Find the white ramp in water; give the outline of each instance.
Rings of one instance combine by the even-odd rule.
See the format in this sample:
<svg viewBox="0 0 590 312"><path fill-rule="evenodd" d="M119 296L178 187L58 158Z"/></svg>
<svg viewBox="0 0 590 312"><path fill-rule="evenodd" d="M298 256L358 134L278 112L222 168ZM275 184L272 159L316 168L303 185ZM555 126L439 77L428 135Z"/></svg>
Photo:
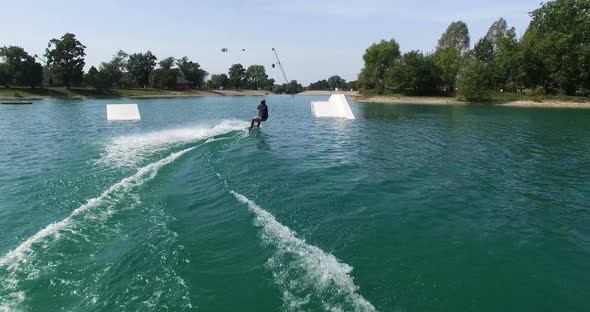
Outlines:
<svg viewBox="0 0 590 312"><path fill-rule="evenodd" d="M107 104L107 121L124 121L141 120L137 104Z"/></svg>
<svg viewBox="0 0 590 312"><path fill-rule="evenodd" d="M312 114L316 117L325 117L340 118L355 119L351 109L346 98L343 94L332 94L328 101L311 101L311 108Z"/></svg>

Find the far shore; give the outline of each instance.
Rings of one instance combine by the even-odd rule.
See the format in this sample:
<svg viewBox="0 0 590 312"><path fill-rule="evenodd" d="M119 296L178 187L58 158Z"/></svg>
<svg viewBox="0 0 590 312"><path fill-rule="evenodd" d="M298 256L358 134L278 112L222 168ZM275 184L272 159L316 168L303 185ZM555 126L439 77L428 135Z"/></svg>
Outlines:
<svg viewBox="0 0 590 312"><path fill-rule="evenodd" d="M0 88L0 100L34 100L52 98L78 99L83 98L155 98L178 97L225 96L253 96L274 95L273 92L262 90L190 90L178 91L155 89L118 89L110 90L104 93L99 93L89 88L73 88L69 90L60 86L59 88L41 88L33 90L29 88ZM516 107L566 108L590 108L590 99L573 98L559 99L549 97L532 100L526 99L509 100L497 99L481 103L462 101L454 97L439 97L392 95L368 95L355 91L325 91L308 90L298 94L303 95L319 95L344 94L352 101L364 103L399 104L432 105L482 105Z"/></svg>

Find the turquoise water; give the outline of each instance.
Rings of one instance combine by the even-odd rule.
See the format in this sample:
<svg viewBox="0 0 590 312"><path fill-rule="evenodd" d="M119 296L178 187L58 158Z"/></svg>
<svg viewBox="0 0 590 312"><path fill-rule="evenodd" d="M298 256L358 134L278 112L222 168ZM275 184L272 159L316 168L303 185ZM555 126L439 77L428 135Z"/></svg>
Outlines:
<svg viewBox="0 0 590 312"><path fill-rule="evenodd" d="M0 311L589 311L590 275L590 110L526 109L495 107L388 105L351 103L356 121L311 118L309 101L327 99L321 96L268 96L271 118L258 130L245 132L246 120L255 114L257 97L221 97L115 100L44 100L28 106L0 106ZM138 102L143 120L139 122L106 123L105 104Z"/></svg>

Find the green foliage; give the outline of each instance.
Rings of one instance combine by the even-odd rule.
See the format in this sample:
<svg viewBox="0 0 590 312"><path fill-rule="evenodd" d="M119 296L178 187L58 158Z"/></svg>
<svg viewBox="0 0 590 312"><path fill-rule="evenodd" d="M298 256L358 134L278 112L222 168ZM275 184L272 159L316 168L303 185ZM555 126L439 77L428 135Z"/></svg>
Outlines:
<svg viewBox="0 0 590 312"><path fill-rule="evenodd" d="M439 68L435 64L431 55L425 55L419 51L412 51L404 54L396 66L392 69L388 78L389 84L401 90L411 90L414 94L422 95L436 92L440 82Z"/></svg>
<svg viewBox="0 0 590 312"><path fill-rule="evenodd" d="M401 55L398 43L393 39L388 41L382 40L380 43L371 45L366 51L363 57L364 63L364 67L359 75L359 84L365 89L376 89L380 91L384 90L386 85L385 78L389 71L395 64Z"/></svg>
<svg viewBox="0 0 590 312"><path fill-rule="evenodd" d="M516 32L514 28L511 28L498 38L493 61L493 72L492 76L494 89L497 90L501 88L515 90L522 84L521 55L521 51L520 44L516 37Z"/></svg>
<svg viewBox="0 0 590 312"><path fill-rule="evenodd" d="M310 84L308 87L309 90L330 90L331 88L327 80L324 79Z"/></svg>
<svg viewBox="0 0 590 312"><path fill-rule="evenodd" d="M34 61L36 60L26 52L23 48L15 46L0 47L0 56L3 65L1 83L7 85L19 85L21 86L26 85L34 88L42 83L42 66Z"/></svg>
<svg viewBox="0 0 590 312"><path fill-rule="evenodd" d="M246 77L246 71L242 65L243 64L233 64L230 68L229 70L229 74L230 84L232 88L237 89L242 88L244 84Z"/></svg>
<svg viewBox="0 0 590 312"><path fill-rule="evenodd" d="M486 36L478 41L474 48L472 52L473 56L481 62L485 66L491 67L493 63L495 51L494 49L494 45L491 40L489 40Z"/></svg>
<svg viewBox="0 0 590 312"><path fill-rule="evenodd" d="M452 89L456 84L456 80L457 74L459 70L462 59L461 55L459 50L453 47L443 49L439 49L434 53L433 57L433 61L440 70L440 81L441 85Z"/></svg>
<svg viewBox="0 0 590 312"><path fill-rule="evenodd" d="M320 80L316 82L310 84L307 88L307 89L312 90L334 90L337 88L341 90L344 90L348 89L348 83L344 79L337 75L335 75L330 77L326 80L327 79Z"/></svg>
<svg viewBox="0 0 590 312"><path fill-rule="evenodd" d="M12 82L12 75L9 66L5 63L0 63L0 85L4 85L5 87L9 87Z"/></svg>
<svg viewBox="0 0 590 312"><path fill-rule="evenodd" d="M157 88L166 89L175 89L177 83L177 79L179 74L179 68L171 68L175 65L175 60L172 56L159 61L160 68L159 68L153 72L153 83Z"/></svg>
<svg viewBox="0 0 590 312"><path fill-rule="evenodd" d="M28 69L26 70L30 73L28 74L29 78L29 84L33 89L37 86L41 85L43 81L43 66L37 62L33 62L28 64Z"/></svg>
<svg viewBox="0 0 590 312"><path fill-rule="evenodd" d="M96 78L98 71L96 67L94 66L92 66L84 76L84 81L87 85L94 86L95 86Z"/></svg>
<svg viewBox="0 0 590 312"><path fill-rule="evenodd" d="M110 89L113 85L113 80L112 73L108 70L98 70L93 65L84 76L84 80L86 84L91 86L100 93L105 90Z"/></svg>
<svg viewBox="0 0 590 312"><path fill-rule="evenodd" d="M269 83L268 75L266 73L264 65L252 65L247 68L245 78L244 87L251 89L258 89L256 88L267 89L272 88L274 81L271 83Z"/></svg>
<svg viewBox="0 0 590 312"><path fill-rule="evenodd" d="M288 84L284 85L285 91L285 93L290 94L294 94L299 93L303 91L303 86L296 81L297 80L293 80Z"/></svg>
<svg viewBox="0 0 590 312"><path fill-rule="evenodd" d="M466 59L458 74L457 79L458 94L464 99L468 101L477 101L489 99L490 93L486 71L482 62L473 58Z"/></svg>
<svg viewBox="0 0 590 312"><path fill-rule="evenodd" d="M138 86L144 87L149 84L150 76L156 65L157 58L149 51L145 53L137 53L129 55L128 62L127 60L126 68L132 78Z"/></svg>
<svg viewBox="0 0 590 312"><path fill-rule="evenodd" d="M500 18L499 20L494 22L490 27L486 35L483 39L487 40L492 46L493 50L497 50L499 45L499 41L500 41L502 37L506 36L507 32L509 31L507 22L504 18Z"/></svg>
<svg viewBox="0 0 590 312"><path fill-rule="evenodd" d="M127 66L127 62L128 54L121 50L119 50L113 57L110 62L103 62L100 66L100 72L103 72L102 76L108 76L108 80L111 86L120 86L122 78L123 78L124 72Z"/></svg>
<svg viewBox="0 0 590 312"><path fill-rule="evenodd" d="M215 74L211 76L211 78L208 83L208 87L211 89L229 88L229 77L225 74Z"/></svg>
<svg viewBox="0 0 590 312"><path fill-rule="evenodd" d="M84 59L86 46L76 39L75 34L67 33L59 39L53 39L49 41L49 46L46 50L45 55L48 64L54 73L66 86L69 89L72 83L77 83L82 81L83 75L83 69L85 65Z"/></svg>
<svg viewBox="0 0 590 312"><path fill-rule="evenodd" d="M337 88L343 90L341 89L346 89L347 85L346 80L342 79L340 76L336 75L332 76L327 80L327 81L329 88L333 90Z"/></svg>
<svg viewBox="0 0 590 312"><path fill-rule="evenodd" d="M282 85L274 85L272 88L272 92L275 93L279 94L286 93L286 87L285 89L286 84Z"/></svg>
<svg viewBox="0 0 590 312"><path fill-rule="evenodd" d="M532 21L522 41L522 60L528 86L533 87L537 85L543 86L547 91L555 92L561 90L569 95L573 95L579 90L588 89L590 83L590 0L555 0L544 4L538 9L531 13Z"/></svg>
<svg viewBox="0 0 590 312"><path fill-rule="evenodd" d="M470 37L468 28L466 24L462 21L458 21L450 24L447 29L442 35L438 42L437 50L443 50L451 48L458 50L461 54L465 54L469 50L470 44Z"/></svg>
<svg viewBox="0 0 590 312"><path fill-rule="evenodd" d="M198 63L194 62L188 60L188 57L184 57L176 60L176 63L180 70L184 78L192 83L193 88L199 87L203 86L206 78L208 74L205 70L202 69Z"/></svg>

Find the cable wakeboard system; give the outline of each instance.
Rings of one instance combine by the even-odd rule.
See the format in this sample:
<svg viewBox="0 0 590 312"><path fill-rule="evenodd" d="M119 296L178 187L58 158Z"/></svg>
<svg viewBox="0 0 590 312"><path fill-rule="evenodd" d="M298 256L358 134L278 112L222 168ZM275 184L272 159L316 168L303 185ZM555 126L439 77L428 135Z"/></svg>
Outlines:
<svg viewBox="0 0 590 312"><path fill-rule="evenodd" d="M354 115L344 94L332 94L328 101L311 101L311 112L314 117L321 118L327 117L336 118L355 119ZM124 121L141 120L137 104L107 104L107 121ZM275 63L272 63L272 68L276 68L278 66L287 85L290 83L283 67L276 49L272 48L275 59ZM259 86L258 72L255 72L255 78L256 88L259 93L259 99L262 100L264 96ZM231 50L227 48L221 48L221 53L227 53ZM242 47L241 52L245 52L247 50Z"/></svg>
<svg viewBox="0 0 590 312"><path fill-rule="evenodd" d="M289 81L286 75L283 67L280 61L277 50L274 48L272 48L276 61L276 62L272 64L272 68L275 68L276 65L278 65L286 84L289 84Z"/></svg>
<svg viewBox="0 0 590 312"><path fill-rule="evenodd" d="M328 101L311 101L311 111L313 116L320 118L326 117L337 118L355 119L354 115L344 94L332 94ZM283 67L280 61L277 50L274 48L272 49L277 63L272 64L273 69L277 64L287 85L290 83L286 75Z"/></svg>

